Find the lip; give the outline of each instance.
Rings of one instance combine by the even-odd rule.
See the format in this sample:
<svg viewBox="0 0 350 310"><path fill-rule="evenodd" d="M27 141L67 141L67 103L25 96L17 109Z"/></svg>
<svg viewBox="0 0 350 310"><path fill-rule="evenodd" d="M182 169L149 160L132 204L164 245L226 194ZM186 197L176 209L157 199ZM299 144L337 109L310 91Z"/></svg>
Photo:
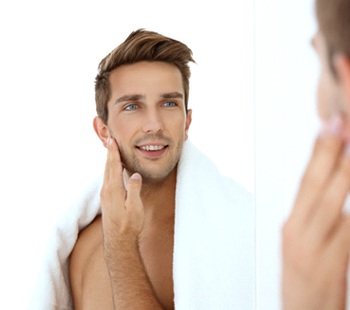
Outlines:
<svg viewBox="0 0 350 310"><path fill-rule="evenodd" d="M136 148L140 154L141 154L145 157L151 159L157 159L163 156L167 151L169 145L165 144L163 143L165 142L157 142L151 141L153 142L149 142L137 145ZM145 150L140 148L142 147L146 147L148 146L150 147L155 146L163 146L163 148L159 150Z"/></svg>
<svg viewBox="0 0 350 310"><path fill-rule="evenodd" d="M136 147L141 147L151 145L157 145L166 146L169 144L164 141L166 140L160 139L158 140L144 139L144 142L143 142L136 144Z"/></svg>

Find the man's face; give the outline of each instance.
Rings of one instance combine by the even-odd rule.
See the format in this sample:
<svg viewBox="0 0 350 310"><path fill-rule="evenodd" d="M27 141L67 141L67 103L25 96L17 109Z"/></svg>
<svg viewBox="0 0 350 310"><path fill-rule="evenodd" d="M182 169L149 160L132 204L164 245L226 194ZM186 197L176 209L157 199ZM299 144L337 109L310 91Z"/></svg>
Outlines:
<svg viewBox="0 0 350 310"><path fill-rule="evenodd" d="M318 113L321 120L324 121L328 120L332 115L342 113L344 112L344 108L342 104L342 101L339 95L339 88L334 74L331 70L329 62L329 58L326 43L324 38L321 32L317 32L312 41L312 43L318 55L320 63L320 71L318 84L317 101Z"/></svg>
<svg viewBox="0 0 350 310"><path fill-rule="evenodd" d="M152 182L164 180L175 168L180 156L184 142L187 138L187 131L191 122L191 110L186 117L184 92L181 73L177 67L163 62L140 62L119 67L110 74L111 98L108 103L109 114L107 123L110 135L114 137L118 143L123 163L126 169L130 173L138 172L143 176L144 182Z"/></svg>

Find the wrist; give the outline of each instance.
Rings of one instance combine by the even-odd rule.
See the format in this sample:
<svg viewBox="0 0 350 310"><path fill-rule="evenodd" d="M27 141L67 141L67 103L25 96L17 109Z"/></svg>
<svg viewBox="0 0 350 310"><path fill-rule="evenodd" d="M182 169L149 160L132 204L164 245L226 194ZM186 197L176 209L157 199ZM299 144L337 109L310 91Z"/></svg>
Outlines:
<svg viewBox="0 0 350 310"><path fill-rule="evenodd" d="M137 257L140 255L139 250L139 238L136 236L117 235L112 238L104 238L104 255L106 260L115 262L116 261L124 259L130 259L133 257Z"/></svg>

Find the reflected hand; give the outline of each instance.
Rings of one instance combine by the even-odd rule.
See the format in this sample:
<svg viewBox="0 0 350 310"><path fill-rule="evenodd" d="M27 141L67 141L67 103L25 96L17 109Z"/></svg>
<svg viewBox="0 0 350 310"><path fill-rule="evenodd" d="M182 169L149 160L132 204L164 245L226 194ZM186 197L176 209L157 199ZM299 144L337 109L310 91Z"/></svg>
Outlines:
<svg viewBox="0 0 350 310"><path fill-rule="evenodd" d="M350 188L350 155L342 134L343 124L335 119L326 129L315 142L313 152L301 182L292 212L284 226L283 231L283 277L282 281L283 305L283 310L300 309L310 310L333 309L345 309L346 303L346 279L348 267L348 259L350 247L350 218L342 210Z"/></svg>

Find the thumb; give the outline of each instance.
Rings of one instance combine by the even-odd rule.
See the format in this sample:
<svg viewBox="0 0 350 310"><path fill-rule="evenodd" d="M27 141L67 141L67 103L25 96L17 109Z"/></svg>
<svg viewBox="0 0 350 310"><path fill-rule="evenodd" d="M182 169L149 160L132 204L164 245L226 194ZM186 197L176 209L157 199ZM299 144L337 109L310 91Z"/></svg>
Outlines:
<svg viewBox="0 0 350 310"><path fill-rule="evenodd" d="M134 173L129 179L127 182L127 192L126 205L127 209L129 207L134 208L140 206L138 205L142 205L140 196L142 184L142 178L140 174L138 173Z"/></svg>

